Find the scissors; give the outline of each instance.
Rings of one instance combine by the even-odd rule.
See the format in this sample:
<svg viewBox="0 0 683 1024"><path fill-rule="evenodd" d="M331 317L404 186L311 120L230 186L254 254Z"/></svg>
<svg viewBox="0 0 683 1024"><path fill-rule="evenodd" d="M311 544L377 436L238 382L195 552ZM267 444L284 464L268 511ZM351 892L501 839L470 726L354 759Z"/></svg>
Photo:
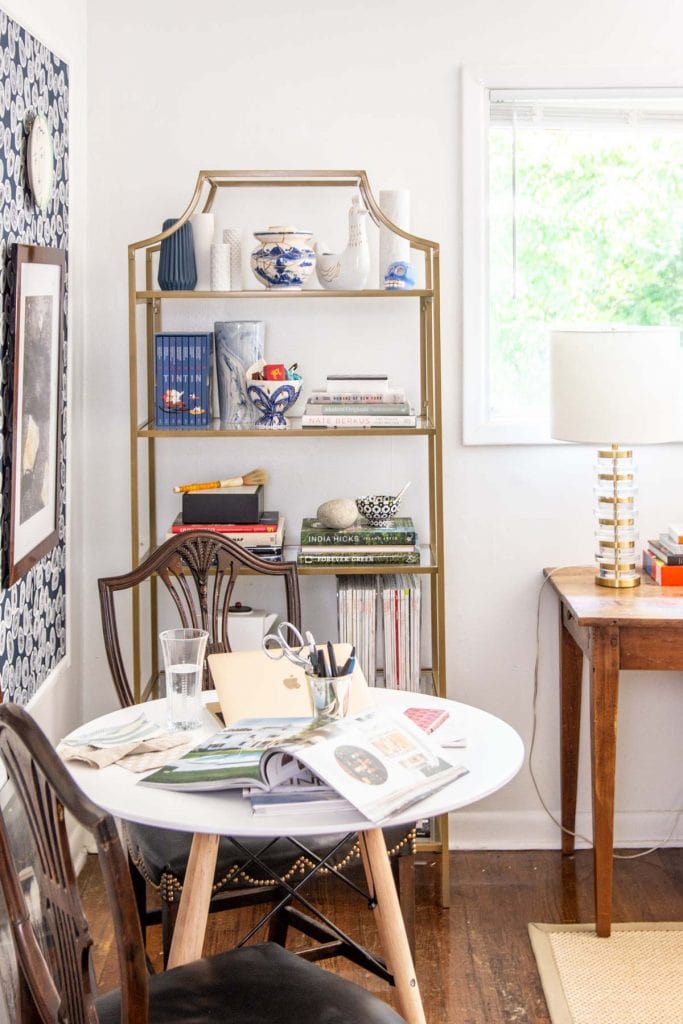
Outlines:
<svg viewBox="0 0 683 1024"><path fill-rule="evenodd" d="M307 632L306 636L309 646L309 656L303 656L301 652L306 643L300 631L291 622L285 621L278 625L276 633L270 633L263 637L262 647L267 656L273 660L279 660L284 657L298 667L302 668L308 674L317 674L316 667L313 663L313 652L317 653L314 639L311 633ZM296 647L291 646L287 638L290 633L297 642ZM271 641L275 647L267 646Z"/></svg>

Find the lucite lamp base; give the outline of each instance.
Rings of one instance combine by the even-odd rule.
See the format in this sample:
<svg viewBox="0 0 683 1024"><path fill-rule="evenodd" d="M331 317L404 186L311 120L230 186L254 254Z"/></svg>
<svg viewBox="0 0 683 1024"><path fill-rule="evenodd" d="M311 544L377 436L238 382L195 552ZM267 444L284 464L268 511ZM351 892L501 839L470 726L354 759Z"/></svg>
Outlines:
<svg viewBox="0 0 683 1024"><path fill-rule="evenodd" d="M641 579L636 567L637 519L635 473L631 450L621 448L615 444L608 450L599 450L597 460L596 515L597 519L596 530L598 549L596 557L599 567L595 580L599 586L615 588L632 588L640 585Z"/></svg>

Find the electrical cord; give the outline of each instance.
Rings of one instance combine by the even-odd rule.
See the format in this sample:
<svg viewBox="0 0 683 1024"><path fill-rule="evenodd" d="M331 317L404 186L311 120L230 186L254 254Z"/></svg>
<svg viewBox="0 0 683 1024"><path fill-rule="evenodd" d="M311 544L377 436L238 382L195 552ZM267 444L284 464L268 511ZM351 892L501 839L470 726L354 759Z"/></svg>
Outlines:
<svg viewBox="0 0 683 1024"><path fill-rule="evenodd" d="M544 587L551 579L553 575L567 567L557 567L549 572L543 580L539 589L537 604L536 629L536 646L533 681L532 712L532 727L528 762L531 779L540 804L553 823L564 833L582 840L589 846L593 846L593 841L580 833L573 831L562 825L549 808L542 794L533 769L533 756L537 732L538 717L537 712L539 685L541 605L541 600ZM655 845L646 850L631 854L623 854L613 853L613 859L627 860L636 859L655 852L667 843L674 833L683 810L681 807L675 813L672 826L667 835Z"/></svg>

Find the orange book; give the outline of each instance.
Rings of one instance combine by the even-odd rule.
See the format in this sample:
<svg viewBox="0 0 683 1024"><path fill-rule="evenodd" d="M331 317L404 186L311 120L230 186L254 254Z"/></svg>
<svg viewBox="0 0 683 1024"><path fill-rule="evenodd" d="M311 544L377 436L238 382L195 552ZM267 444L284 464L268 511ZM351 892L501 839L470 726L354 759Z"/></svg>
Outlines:
<svg viewBox="0 0 683 1024"><path fill-rule="evenodd" d="M667 565L653 554L649 549L643 549L643 568L648 575L658 584L664 586L683 586L683 565Z"/></svg>

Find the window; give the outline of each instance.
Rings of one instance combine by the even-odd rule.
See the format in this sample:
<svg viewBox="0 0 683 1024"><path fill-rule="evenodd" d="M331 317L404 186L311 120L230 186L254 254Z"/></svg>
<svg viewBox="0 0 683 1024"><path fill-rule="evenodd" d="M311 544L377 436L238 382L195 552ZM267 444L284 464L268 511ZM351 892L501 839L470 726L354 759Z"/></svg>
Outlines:
<svg viewBox="0 0 683 1024"><path fill-rule="evenodd" d="M670 83L633 85L634 76L611 74L622 81L563 81L559 75L538 84L529 72L463 73L464 409L464 443L548 443L548 336L551 326L575 324L683 325L683 90Z"/></svg>

